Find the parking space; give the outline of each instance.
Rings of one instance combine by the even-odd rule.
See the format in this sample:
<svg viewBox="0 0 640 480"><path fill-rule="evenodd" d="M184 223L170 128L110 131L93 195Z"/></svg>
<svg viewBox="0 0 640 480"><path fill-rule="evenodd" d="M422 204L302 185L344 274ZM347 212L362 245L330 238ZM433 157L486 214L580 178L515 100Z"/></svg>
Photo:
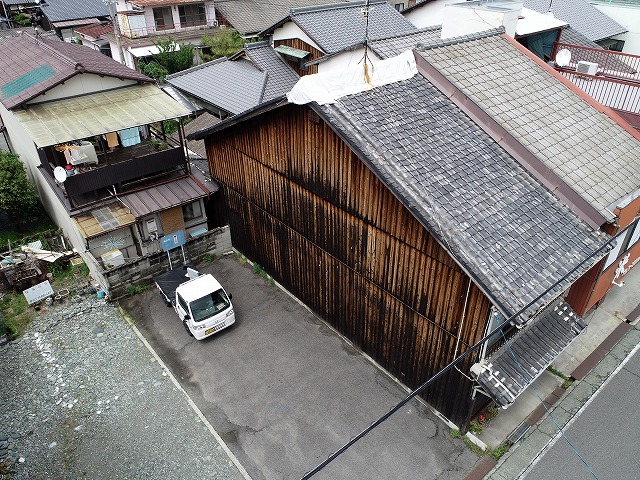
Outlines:
<svg viewBox="0 0 640 480"><path fill-rule="evenodd" d="M154 289L120 302L135 320L136 324L254 479L296 479L315 466L404 397L406 392L339 336L287 294L255 273L251 267L230 255L201 266L201 270L213 274L232 295L236 316L236 325L200 342L188 336L173 309L166 307L159 292ZM426 479L463 479L479 459L460 440L451 438L449 428L418 402L412 402L313 478L338 480L415 478Z"/></svg>

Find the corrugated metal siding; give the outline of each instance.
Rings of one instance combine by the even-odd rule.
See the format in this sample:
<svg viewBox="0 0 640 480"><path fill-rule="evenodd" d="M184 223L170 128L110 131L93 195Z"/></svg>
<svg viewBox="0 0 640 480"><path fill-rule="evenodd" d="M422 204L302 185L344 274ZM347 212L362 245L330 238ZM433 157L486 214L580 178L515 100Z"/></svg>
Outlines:
<svg viewBox="0 0 640 480"><path fill-rule="evenodd" d="M262 266L306 304L408 386L417 386L451 361L460 335L458 354L482 337L490 303L475 285L471 284L465 323L460 325L469 279L426 230L337 136L325 123L314 121L304 107L289 106L270 115L245 122L207 145L212 176L223 185L224 197L234 245ZM460 424L465 420L469 406L471 383L454 370L423 396L449 418ZM461 365L461 371L468 370L469 365Z"/></svg>

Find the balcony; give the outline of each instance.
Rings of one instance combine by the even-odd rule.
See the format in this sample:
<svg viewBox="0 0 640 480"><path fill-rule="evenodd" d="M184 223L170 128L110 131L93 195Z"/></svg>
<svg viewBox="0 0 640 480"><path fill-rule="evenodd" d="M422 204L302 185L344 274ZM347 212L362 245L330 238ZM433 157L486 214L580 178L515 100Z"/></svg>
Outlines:
<svg viewBox="0 0 640 480"><path fill-rule="evenodd" d="M640 56L600 49L586 47L563 43L558 43L554 49L553 59L556 63L557 52L564 50L570 51L570 59L564 66L554 65L557 71L583 91L603 105L609 107L617 112L630 124L636 129L640 129Z"/></svg>
<svg viewBox="0 0 640 480"><path fill-rule="evenodd" d="M71 168L51 146L40 150L40 156L50 184L55 185L58 195L71 211L129 191L158 183L183 174L187 172L187 165L184 150L181 146L173 146L161 151L157 151L158 141L146 140L137 145L118 149L112 152L102 152L97 154L98 163L79 163ZM56 166L67 168L67 176L62 183L55 180L53 171Z"/></svg>

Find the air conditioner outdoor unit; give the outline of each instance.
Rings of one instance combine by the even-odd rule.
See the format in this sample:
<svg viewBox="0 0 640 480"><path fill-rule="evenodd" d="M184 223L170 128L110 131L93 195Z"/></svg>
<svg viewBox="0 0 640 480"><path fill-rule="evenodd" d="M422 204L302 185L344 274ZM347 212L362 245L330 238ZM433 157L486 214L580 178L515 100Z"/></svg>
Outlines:
<svg viewBox="0 0 640 480"><path fill-rule="evenodd" d="M585 61L579 61L577 65L576 72L581 73L592 75L596 75L598 67L598 64L596 63Z"/></svg>

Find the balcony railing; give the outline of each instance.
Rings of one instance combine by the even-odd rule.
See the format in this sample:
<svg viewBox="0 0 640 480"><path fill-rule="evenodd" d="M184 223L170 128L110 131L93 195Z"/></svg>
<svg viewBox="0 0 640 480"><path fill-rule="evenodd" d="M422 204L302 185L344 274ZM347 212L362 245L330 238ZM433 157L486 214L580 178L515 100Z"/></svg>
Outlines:
<svg viewBox="0 0 640 480"><path fill-rule="evenodd" d="M587 94L602 104L617 111L635 128L640 129L640 56L621 53L607 50L585 47L562 43L558 43L554 50L556 53L564 49L571 51L571 60L566 66L556 66L556 70ZM590 62L597 65L595 69L595 74L579 71L579 62ZM580 65L580 67L588 67L588 65Z"/></svg>
<svg viewBox="0 0 640 480"><path fill-rule="evenodd" d="M179 23L172 25L167 28L158 28L154 25L149 25L142 27L124 25L120 24L120 36L132 39L139 38L143 38L151 36L185 34L217 28L218 24L216 20L210 20L197 25L190 24L184 25Z"/></svg>

